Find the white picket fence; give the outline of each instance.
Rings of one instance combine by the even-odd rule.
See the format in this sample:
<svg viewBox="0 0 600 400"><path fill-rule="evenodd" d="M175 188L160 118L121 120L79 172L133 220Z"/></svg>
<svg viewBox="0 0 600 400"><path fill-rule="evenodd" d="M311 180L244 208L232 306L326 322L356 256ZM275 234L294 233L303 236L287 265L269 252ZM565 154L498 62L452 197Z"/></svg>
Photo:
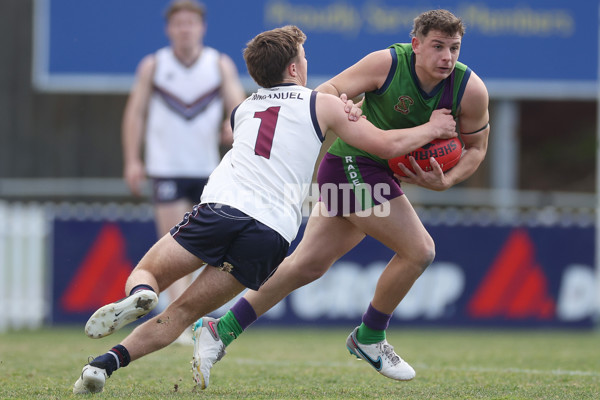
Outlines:
<svg viewBox="0 0 600 400"><path fill-rule="evenodd" d="M48 260L47 254L49 233L49 222L45 215L43 206L39 204L11 203L0 201L0 332L10 329L34 329L43 325L45 318L48 314L49 301L46 297L49 293L50 277L47 266Z"/></svg>

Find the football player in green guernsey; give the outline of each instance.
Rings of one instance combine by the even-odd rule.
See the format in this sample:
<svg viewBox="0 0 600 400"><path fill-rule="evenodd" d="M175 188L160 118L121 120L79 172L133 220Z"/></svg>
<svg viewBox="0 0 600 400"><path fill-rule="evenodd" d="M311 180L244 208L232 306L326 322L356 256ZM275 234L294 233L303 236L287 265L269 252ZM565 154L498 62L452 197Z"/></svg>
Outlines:
<svg viewBox="0 0 600 400"><path fill-rule="evenodd" d="M370 304L366 304L361 323L347 336L346 345L350 353L367 362L383 375L396 380L409 380L415 377L415 370L398 355L387 341L385 332L394 311L422 273L434 261L435 245L400 186L385 160L351 146L338 138L320 163L318 175L321 199L313 209L302 240L294 252L286 258L273 275L258 291L249 290L223 317L216 319L205 317L197 322L196 329L201 328L201 335L217 332L212 341L203 341L195 350L202 360L206 374L217 360L209 355L213 346L225 347L241 334L249 325L292 291L321 277L335 261L352 249L368 234L393 250L395 254L380 275ZM489 131L488 92L482 80L465 65L458 62L465 27L460 19L447 10L438 9L425 12L415 18L411 43L393 45L386 49L373 52L320 86L316 90L351 99L365 93L359 109L350 101L346 102L350 120L363 116L382 129L425 127L433 114L441 112L454 115L464 148L462 158L454 168L444 173L437 162L432 158L433 171L425 172L413 161L414 173L402 166L406 176L402 181L440 192L467 179L476 171L486 155ZM385 189L370 197L377 185Z"/></svg>

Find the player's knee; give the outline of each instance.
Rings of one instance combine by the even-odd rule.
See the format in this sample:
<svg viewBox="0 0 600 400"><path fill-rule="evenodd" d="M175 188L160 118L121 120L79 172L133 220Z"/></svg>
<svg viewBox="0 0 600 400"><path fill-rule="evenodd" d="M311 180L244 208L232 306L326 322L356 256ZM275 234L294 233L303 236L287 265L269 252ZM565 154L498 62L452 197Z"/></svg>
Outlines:
<svg viewBox="0 0 600 400"><path fill-rule="evenodd" d="M435 258L435 246L431 246L423 255L421 262L421 268L423 272L428 266L432 264Z"/></svg>
<svg viewBox="0 0 600 400"><path fill-rule="evenodd" d="M317 257L298 257L296 253L293 253L292 255L286 258L286 259L279 268L285 268L290 279L292 279L301 285L304 285L312 282L320 278L328 269L332 263Z"/></svg>
<svg viewBox="0 0 600 400"><path fill-rule="evenodd" d="M430 237L422 243L414 254L414 264L417 269L419 274L423 273L428 266L431 265L435 258L436 253L435 248L435 243Z"/></svg>
<svg viewBox="0 0 600 400"><path fill-rule="evenodd" d="M316 280L320 278L324 274L325 270L317 268L306 268L302 270L301 271L301 278L303 282L301 283L306 284L307 284Z"/></svg>
<svg viewBox="0 0 600 400"><path fill-rule="evenodd" d="M304 285L312 282L320 278L326 272L328 268L323 268L322 264L314 263L292 263L291 270L294 271L294 276L297 283Z"/></svg>

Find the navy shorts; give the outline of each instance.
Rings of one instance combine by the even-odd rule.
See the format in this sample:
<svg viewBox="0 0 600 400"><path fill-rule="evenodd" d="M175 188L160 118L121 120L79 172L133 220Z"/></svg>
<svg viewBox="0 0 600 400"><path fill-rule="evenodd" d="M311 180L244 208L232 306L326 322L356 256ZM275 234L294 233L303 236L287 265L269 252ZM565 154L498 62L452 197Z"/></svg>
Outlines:
<svg viewBox="0 0 600 400"><path fill-rule="evenodd" d="M191 212L186 213L183 220L171 230L172 237L183 247L206 263L229 272L241 283L250 289L257 290L271 275L286 256L289 248L289 243L279 233L235 208L219 204L210 203L196 205Z"/></svg>
<svg viewBox="0 0 600 400"><path fill-rule="evenodd" d="M326 206L330 216L342 216L352 214L386 202L403 195L403 192L398 181L394 176L392 171L385 165L366 157L354 156L341 157L326 153L319 166L317 177L320 193L320 199Z"/></svg>
<svg viewBox="0 0 600 400"><path fill-rule="evenodd" d="M187 199L193 204L199 203L204 188L209 178L152 178L153 198L153 203L166 203L175 201L181 199Z"/></svg>

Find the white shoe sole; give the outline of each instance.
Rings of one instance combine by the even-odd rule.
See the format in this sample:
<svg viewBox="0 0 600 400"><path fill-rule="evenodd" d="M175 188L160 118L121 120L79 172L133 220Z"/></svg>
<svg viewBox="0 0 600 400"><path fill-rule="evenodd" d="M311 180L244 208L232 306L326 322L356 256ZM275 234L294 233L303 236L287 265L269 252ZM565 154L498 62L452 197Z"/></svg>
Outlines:
<svg viewBox="0 0 600 400"><path fill-rule="evenodd" d="M106 375L103 369L95 367L85 366L80 377L78 379L74 385L73 390L73 394L80 394L99 393L103 391L106 379Z"/></svg>
<svg viewBox="0 0 600 400"><path fill-rule="evenodd" d="M409 364L396 354L394 353L399 359L400 363L395 366L390 368L388 363L387 367L382 360L381 355L375 360L362 350L359 346L358 340L356 338L356 334L357 328L347 337L346 346L351 355L354 355L357 359L365 361L379 373L388 378L401 381L408 381L413 379L416 374L413 368Z"/></svg>
<svg viewBox="0 0 600 400"><path fill-rule="evenodd" d="M196 323L193 328L194 346L192 365L193 378L197 385L203 390L207 388L209 384L210 375L213 365L224 357L226 352L222 342L215 331L219 320L208 317L201 318L201 324ZM217 354L211 355L206 353L206 347L204 350L205 359L203 360L200 349L204 346L211 346L215 344L219 346Z"/></svg>
<svg viewBox="0 0 600 400"><path fill-rule="evenodd" d="M207 384L205 381L204 375L201 370L201 359L198 353L198 349L201 331L202 331L202 325L193 327L194 354L193 356L192 367L193 379L199 388L203 390L207 388Z"/></svg>
<svg viewBox="0 0 600 400"><path fill-rule="evenodd" d="M153 291L147 290L143 290L118 301L102 307L95 312L86 323L85 330L86 335L92 338L101 338L109 335L124 326L148 314L158 304L158 296Z"/></svg>

